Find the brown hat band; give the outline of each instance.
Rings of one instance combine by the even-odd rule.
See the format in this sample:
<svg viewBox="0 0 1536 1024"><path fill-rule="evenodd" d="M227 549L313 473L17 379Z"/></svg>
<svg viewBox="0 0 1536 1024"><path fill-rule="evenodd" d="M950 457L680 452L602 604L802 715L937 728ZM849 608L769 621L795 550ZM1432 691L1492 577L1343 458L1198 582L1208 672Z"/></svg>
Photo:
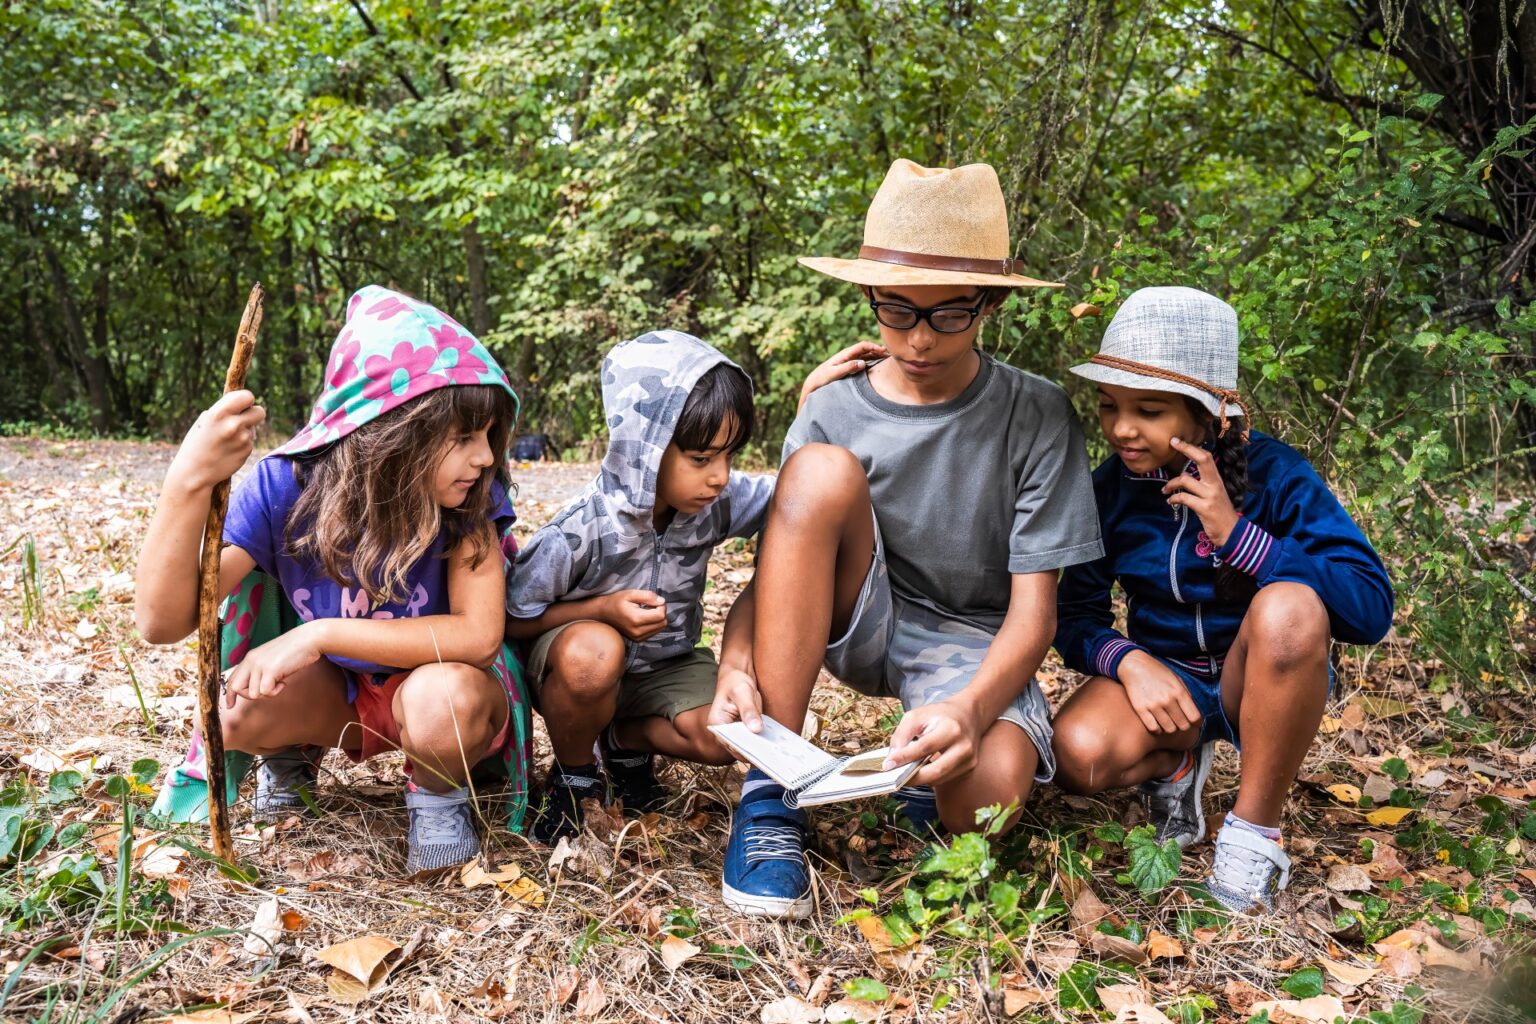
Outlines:
<svg viewBox="0 0 1536 1024"><path fill-rule="evenodd" d="M1179 383L1199 389L1219 399L1221 404L1219 413L1220 433L1225 433L1230 423L1225 409L1229 403L1242 409L1241 396L1236 389L1223 388L1212 385L1198 378L1163 368L1097 352L1089 358L1089 362L1115 369ZM1245 443L1249 439L1246 424L1241 434Z"/></svg>
<svg viewBox="0 0 1536 1024"><path fill-rule="evenodd" d="M1023 272L1023 261L1011 258L995 259L982 259L933 255L864 245L858 253L861 259L931 270L1009 276Z"/></svg>

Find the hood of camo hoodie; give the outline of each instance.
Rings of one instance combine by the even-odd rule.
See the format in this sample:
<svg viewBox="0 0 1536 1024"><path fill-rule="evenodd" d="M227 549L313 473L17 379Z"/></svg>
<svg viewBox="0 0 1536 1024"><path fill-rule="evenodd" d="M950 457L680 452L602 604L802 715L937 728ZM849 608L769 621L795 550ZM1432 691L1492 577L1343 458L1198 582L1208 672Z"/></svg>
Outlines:
<svg viewBox="0 0 1536 1024"><path fill-rule="evenodd" d="M508 613L516 618L537 618L555 601L580 599L630 589L654 591L667 602L667 623L661 631L642 642L627 641L629 671L643 673L698 646L702 633L702 599L710 554L719 542L730 536L754 536L760 527L773 489L773 477L732 472L721 497L696 514L678 513L660 535L653 526L659 468L689 396L703 374L718 365L736 365L716 349L687 333L665 330L648 333L614 347L602 364L602 389L609 444L596 478L524 547L508 582Z"/></svg>

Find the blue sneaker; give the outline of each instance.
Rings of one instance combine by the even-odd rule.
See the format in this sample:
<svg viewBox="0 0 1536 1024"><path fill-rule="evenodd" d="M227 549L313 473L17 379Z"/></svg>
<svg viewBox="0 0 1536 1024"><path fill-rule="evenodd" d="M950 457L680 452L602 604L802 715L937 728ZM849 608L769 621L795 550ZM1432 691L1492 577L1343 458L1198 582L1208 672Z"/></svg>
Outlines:
<svg viewBox="0 0 1536 1024"><path fill-rule="evenodd" d="M935 792L931 786L907 786L900 789L893 794L898 806L897 826L921 838L930 839L945 832L938 811Z"/></svg>
<svg viewBox="0 0 1536 1024"><path fill-rule="evenodd" d="M727 907L745 916L775 919L802 920L809 916L813 908L809 870L803 853L809 826L804 811L790 808L783 803L784 790L776 785L766 785L744 797L734 813L730 837L725 856L722 896Z"/></svg>

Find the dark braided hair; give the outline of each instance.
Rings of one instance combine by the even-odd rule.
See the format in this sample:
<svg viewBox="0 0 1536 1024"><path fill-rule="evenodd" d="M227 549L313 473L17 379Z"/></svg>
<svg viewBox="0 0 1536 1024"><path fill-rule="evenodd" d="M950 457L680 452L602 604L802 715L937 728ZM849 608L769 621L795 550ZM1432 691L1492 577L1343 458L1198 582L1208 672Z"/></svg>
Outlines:
<svg viewBox="0 0 1536 1024"><path fill-rule="evenodd" d="M1221 430L1220 421L1195 399L1185 397L1194 419L1204 427L1207 438L1211 439L1212 455L1230 501L1236 511L1241 512L1249 489L1248 461L1242 421L1231 418L1225 431ZM1218 601L1243 604L1249 603L1257 592L1257 585L1252 576L1224 563L1216 569L1216 592Z"/></svg>

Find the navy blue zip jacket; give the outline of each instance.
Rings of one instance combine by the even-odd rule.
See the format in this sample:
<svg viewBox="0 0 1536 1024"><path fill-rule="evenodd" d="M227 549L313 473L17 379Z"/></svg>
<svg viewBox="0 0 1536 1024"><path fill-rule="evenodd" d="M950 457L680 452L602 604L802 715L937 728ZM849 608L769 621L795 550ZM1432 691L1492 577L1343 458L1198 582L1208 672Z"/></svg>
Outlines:
<svg viewBox="0 0 1536 1024"><path fill-rule="evenodd" d="M1065 569L1058 596L1058 625L1054 644L1068 666L1081 672L1115 678L1123 657L1138 648L1191 671L1215 677L1236 635L1249 604L1216 599L1216 568L1223 563L1252 575L1259 588L1284 580L1311 586L1326 607L1334 639L1351 644L1376 644L1390 628L1394 604L1392 587L1380 558L1325 483L1298 452L1277 439L1253 431L1248 447L1249 487L1237 525L1223 547L1213 550L1195 513L1181 506L1169 506L1161 490L1171 474L1162 469L1146 474L1131 473L1117 455L1107 460L1092 474L1106 555ZM1127 638L1114 629L1110 587L1118 580L1127 597Z"/></svg>

